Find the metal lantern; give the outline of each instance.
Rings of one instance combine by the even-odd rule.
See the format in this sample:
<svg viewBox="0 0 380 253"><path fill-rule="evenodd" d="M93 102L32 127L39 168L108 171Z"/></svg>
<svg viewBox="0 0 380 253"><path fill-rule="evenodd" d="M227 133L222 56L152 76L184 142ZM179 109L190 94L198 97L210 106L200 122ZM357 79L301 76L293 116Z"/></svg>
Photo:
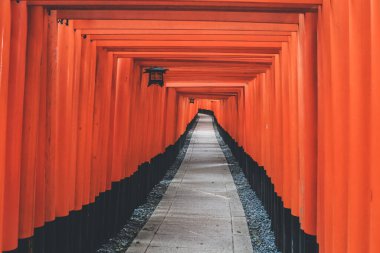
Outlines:
<svg viewBox="0 0 380 253"><path fill-rule="evenodd" d="M148 87L154 84L158 85L162 87L164 86L164 75L168 69L166 69L159 67L150 67L152 68L147 68L144 73L149 73L149 78Z"/></svg>
<svg viewBox="0 0 380 253"><path fill-rule="evenodd" d="M189 100L190 104L194 104L194 98L189 98Z"/></svg>

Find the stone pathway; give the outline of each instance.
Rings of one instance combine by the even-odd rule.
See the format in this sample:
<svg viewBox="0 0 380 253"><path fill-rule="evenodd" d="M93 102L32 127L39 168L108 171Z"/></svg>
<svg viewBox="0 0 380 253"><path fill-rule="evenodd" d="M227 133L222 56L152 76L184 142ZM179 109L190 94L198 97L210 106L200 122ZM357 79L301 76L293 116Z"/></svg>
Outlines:
<svg viewBox="0 0 380 253"><path fill-rule="evenodd" d="M243 208L226 160L216 138L211 117L203 114L199 114L200 118L194 132L184 160L162 199L153 214L134 240L126 253L156 253L160 252L165 253L175 252L186 253L194 253L253 252L251 241Z"/></svg>

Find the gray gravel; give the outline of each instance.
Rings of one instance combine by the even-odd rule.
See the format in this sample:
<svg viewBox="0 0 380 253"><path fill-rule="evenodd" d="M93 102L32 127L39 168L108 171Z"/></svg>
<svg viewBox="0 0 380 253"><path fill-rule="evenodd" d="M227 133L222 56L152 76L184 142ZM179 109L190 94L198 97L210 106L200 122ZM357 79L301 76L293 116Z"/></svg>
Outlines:
<svg viewBox="0 0 380 253"><path fill-rule="evenodd" d="M253 251L255 253L280 253L275 244L275 239L273 231L271 229L271 221L262 203L250 186L241 168L229 148L225 143L219 133L215 123L214 124L215 134L221 148L228 162L230 171L232 175L245 213L250 234Z"/></svg>
<svg viewBox="0 0 380 253"><path fill-rule="evenodd" d="M128 248L138 233L144 226L151 216L165 193L170 183L174 177L178 170L184 158L190 142L193 132L195 128L196 124L195 123L192 129L191 129L186 137L186 140L184 146L177 157L175 162L168 170L163 179L152 190L147 197L146 203L141 205L135 209L131 217L127 223L116 236L110 239L97 250L98 253L104 253L125 252Z"/></svg>

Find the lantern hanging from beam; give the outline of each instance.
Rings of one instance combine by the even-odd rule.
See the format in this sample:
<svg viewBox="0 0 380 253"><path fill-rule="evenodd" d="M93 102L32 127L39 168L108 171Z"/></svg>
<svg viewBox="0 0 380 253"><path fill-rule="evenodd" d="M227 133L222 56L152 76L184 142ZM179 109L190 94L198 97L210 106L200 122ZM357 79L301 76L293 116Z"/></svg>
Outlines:
<svg viewBox="0 0 380 253"><path fill-rule="evenodd" d="M190 104L194 104L194 100L196 99L193 98L189 98L189 100Z"/></svg>
<svg viewBox="0 0 380 253"><path fill-rule="evenodd" d="M159 67L152 67L145 69L145 73L149 73L149 78L148 87L154 84L158 85L161 87L165 86L164 85L164 75L168 69L166 69Z"/></svg>

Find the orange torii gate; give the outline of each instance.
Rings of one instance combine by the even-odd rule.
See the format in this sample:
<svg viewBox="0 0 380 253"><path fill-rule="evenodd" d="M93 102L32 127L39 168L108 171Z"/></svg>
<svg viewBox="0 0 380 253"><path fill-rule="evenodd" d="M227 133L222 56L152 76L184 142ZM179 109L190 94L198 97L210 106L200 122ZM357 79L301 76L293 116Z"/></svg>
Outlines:
<svg viewBox="0 0 380 253"><path fill-rule="evenodd" d="M81 212L87 212L109 192L122 189L141 165L163 153L179 139L199 108L213 111L219 124L229 135L239 149L238 156L255 160L256 167L283 205L282 214L292 220L275 233L280 239L277 246L286 253L299 241L298 227L311 243L318 242L320 252L380 252L380 193L379 178L380 76L378 69L380 56L380 4L378 0L332 0L227 0L185 1L25 0L1 0L0 5L0 251L19 250L34 246L34 251L46 246L46 251L58 246L41 245L41 232L54 237L54 229L78 222ZM169 68L166 87L146 87L147 76L142 74L142 69L153 64ZM273 215L274 222L285 222ZM188 102L189 97L195 98L194 105Z"/></svg>

